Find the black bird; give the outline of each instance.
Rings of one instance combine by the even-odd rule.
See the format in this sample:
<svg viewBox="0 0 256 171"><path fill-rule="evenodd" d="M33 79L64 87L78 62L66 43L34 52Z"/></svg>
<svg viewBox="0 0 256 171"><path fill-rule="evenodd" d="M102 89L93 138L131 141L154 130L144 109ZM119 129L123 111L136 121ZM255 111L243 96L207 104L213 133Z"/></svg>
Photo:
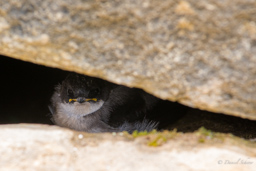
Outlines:
<svg viewBox="0 0 256 171"><path fill-rule="evenodd" d="M113 132L126 131L131 132L135 130L142 131L150 131L154 129L160 129L167 125L166 121L176 120L183 115L177 113L166 115L168 117L163 117L162 113L171 112L168 110L173 110L175 112L177 104L162 100L159 99L147 93L140 89L134 88L129 88L121 85L117 85L100 79L73 73L67 76L65 80L61 84L57 86L51 100L51 104L49 108L52 114L52 121L57 125L81 131L92 132Z"/></svg>

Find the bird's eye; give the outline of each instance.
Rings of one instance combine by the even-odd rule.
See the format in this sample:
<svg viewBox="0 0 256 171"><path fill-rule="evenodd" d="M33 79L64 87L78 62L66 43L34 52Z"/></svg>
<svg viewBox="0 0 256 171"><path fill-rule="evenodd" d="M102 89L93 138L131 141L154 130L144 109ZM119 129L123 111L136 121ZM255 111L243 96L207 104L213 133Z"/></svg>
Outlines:
<svg viewBox="0 0 256 171"><path fill-rule="evenodd" d="M73 91L70 89L67 90L67 95L69 96L73 96Z"/></svg>
<svg viewBox="0 0 256 171"><path fill-rule="evenodd" d="M100 93L100 89L99 88L96 88L91 90L90 91L88 95L90 99L91 98L95 97Z"/></svg>

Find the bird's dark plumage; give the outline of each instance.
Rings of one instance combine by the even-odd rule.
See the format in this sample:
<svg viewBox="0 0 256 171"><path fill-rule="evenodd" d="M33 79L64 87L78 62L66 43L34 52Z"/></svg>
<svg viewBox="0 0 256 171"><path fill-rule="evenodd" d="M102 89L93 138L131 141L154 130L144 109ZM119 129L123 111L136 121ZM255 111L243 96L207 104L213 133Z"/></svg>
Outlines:
<svg viewBox="0 0 256 171"><path fill-rule="evenodd" d="M61 84L57 86L55 91L51 99L51 104L49 107L52 114L52 120L57 125L81 131L92 132L113 132L126 131L131 132L135 130L143 131L144 130L150 131L157 128L161 128L162 124L160 114L156 117L157 112L156 105L161 107L160 111L167 107L166 105L162 106L164 101L157 98L139 89L134 88L130 88L123 86L114 84L100 79L72 73L68 75L66 79ZM173 118L177 118L177 113L171 117ZM162 119L166 121L166 118Z"/></svg>

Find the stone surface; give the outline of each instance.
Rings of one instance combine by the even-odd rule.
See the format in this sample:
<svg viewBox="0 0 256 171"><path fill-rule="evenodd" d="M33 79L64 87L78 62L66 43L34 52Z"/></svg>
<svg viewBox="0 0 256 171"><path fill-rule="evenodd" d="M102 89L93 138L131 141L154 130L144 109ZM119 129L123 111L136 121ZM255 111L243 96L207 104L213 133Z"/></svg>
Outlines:
<svg viewBox="0 0 256 171"><path fill-rule="evenodd" d="M224 113L245 118L256 119L256 14L256 0L200 0L196 1L190 0L184 1L168 0L164 1L154 0L145 0L141 1L131 0L114 0L110 1L100 0L95 1L73 0L19 0L0 0L0 54L35 63L99 77L118 83L134 87L139 87L161 98L179 102L189 106L215 112Z"/></svg>
<svg viewBox="0 0 256 171"><path fill-rule="evenodd" d="M167 134L155 134L133 138L125 134L90 134L73 131L55 126L35 125L28 125L21 124L17 125L0 125L0 171L20 170L33 171L47 171L49 170L58 171L68 170L66 171L99 170L143 170L147 171L166 170L187 170L204 171L223 170L227 171L231 170L244 171L255 170L256 164L256 152L255 143L245 141L228 135L210 136L205 136L200 133L188 134ZM147 145L161 135L169 138L166 142L162 141L161 145L155 147ZM205 138L205 142L201 140Z"/></svg>

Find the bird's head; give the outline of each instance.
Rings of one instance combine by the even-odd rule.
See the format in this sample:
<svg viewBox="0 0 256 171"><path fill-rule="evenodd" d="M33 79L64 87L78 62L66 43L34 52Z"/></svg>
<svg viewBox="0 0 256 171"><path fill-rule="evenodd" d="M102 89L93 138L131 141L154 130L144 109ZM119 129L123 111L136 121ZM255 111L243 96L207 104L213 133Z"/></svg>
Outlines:
<svg viewBox="0 0 256 171"><path fill-rule="evenodd" d="M69 74L66 78L62 83L61 89L60 91L60 95L62 102L71 103L83 103L87 102L92 103L96 103L101 100L105 102L108 98L109 94L111 90L112 84L108 82L99 79L77 74Z"/></svg>

